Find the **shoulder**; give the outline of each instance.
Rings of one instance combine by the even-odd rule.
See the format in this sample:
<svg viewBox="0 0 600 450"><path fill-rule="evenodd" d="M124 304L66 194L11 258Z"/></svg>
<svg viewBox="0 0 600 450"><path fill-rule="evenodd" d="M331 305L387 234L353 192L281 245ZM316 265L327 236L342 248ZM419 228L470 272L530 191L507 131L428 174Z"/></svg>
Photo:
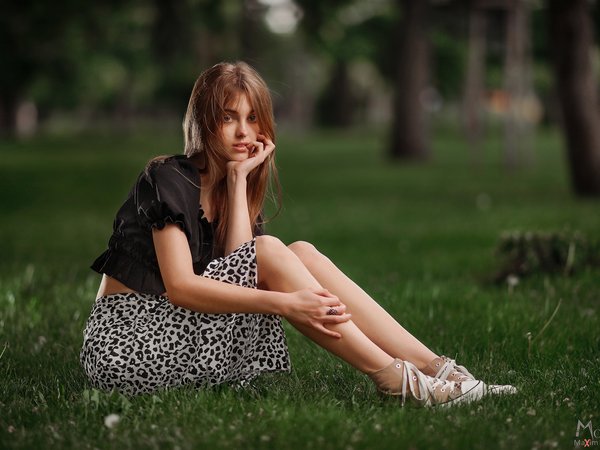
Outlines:
<svg viewBox="0 0 600 450"><path fill-rule="evenodd" d="M194 164L183 155L177 155L157 158L151 161L141 173L133 191L134 204L142 223L148 227L154 227L163 228L165 223L170 222L177 223L185 230L189 238L193 232L193 221L197 218L199 201L199 185L200 175Z"/></svg>
<svg viewBox="0 0 600 450"><path fill-rule="evenodd" d="M160 184L177 184L184 188L195 189L200 189L200 178L198 169L192 161L184 155L172 155L150 161L141 175L141 178L153 185Z"/></svg>

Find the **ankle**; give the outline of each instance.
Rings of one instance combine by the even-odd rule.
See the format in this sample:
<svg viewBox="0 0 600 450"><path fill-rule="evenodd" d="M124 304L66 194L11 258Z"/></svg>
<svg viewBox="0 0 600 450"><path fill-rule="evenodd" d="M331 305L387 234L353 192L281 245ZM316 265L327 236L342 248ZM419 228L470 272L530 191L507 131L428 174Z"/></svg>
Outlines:
<svg viewBox="0 0 600 450"><path fill-rule="evenodd" d="M416 365L419 370L426 375L430 376L431 377L435 377L438 371L436 366L436 362L443 362L441 357L435 357L435 358L427 362L423 363L420 364L422 365Z"/></svg>
<svg viewBox="0 0 600 450"><path fill-rule="evenodd" d="M402 385L402 366L399 359L394 359L390 364L381 369L368 373L368 375L372 380L380 391L389 392L398 392Z"/></svg>

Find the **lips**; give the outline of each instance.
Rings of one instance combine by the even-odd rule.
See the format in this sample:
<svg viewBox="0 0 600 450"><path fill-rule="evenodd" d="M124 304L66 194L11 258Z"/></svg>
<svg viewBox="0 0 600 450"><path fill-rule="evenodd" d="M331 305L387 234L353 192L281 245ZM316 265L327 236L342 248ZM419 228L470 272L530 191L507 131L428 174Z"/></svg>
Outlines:
<svg viewBox="0 0 600 450"><path fill-rule="evenodd" d="M244 142L240 143L234 144L232 146L236 151L241 152L247 152L248 150L247 145L250 143Z"/></svg>

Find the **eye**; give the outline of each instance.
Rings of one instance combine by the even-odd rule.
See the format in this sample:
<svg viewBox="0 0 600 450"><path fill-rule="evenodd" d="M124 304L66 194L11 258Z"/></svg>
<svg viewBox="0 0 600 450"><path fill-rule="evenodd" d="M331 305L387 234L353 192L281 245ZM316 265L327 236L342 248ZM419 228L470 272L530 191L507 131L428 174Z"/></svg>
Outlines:
<svg viewBox="0 0 600 450"><path fill-rule="evenodd" d="M249 114L248 120L251 122L257 122L257 118L256 114L251 114L250 116Z"/></svg>
<svg viewBox="0 0 600 450"><path fill-rule="evenodd" d="M230 115L226 115L224 116L223 117L223 121L224 123L228 123L232 122L233 119L232 118Z"/></svg>

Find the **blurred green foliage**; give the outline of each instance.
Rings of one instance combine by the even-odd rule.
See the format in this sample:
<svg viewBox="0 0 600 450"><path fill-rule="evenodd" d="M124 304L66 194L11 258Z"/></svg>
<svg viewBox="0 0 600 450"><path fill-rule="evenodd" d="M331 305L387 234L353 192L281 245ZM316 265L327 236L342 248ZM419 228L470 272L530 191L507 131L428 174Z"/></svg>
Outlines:
<svg viewBox="0 0 600 450"><path fill-rule="evenodd" d="M332 2L305 0L275 4L253 0L228 0L220 2L205 0L144 1L138 0L102 0L82 6L73 0L57 1L25 0L17 2L4 2L0 11L0 52L5 69L0 74L0 103L5 112L20 101L29 100L35 102L42 120L57 111L70 112L72 120L91 121L101 113L122 121L135 114L181 114L195 78L200 71L221 60L246 59L257 67L280 95L275 98L279 110L294 110L289 93L299 90L300 98L317 97L316 119L320 124L355 123L362 116L355 114L336 121L335 102L342 103L340 110L361 108L361 87L356 84L355 63L367 64L389 87L396 71L398 25L403 15L398 1L337 0ZM435 6L430 23L433 66L432 83L448 103L462 96L467 50L468 10L463 1L452 1ZM548 66L550 55L547 42L545 3L533 4L530 23L535 89L544 99L551 95ZM496 88L502 86L502 13L495 12L489 15L487 87ZM282 34L274 33L265 22L269 12L276 7L290 7L298 22L295 33ZM597 33L600 26L598 2L594 2L593 14ZM296 77L309 78L306 83L293 82ZM343 96L353 97L344 104Z"/></svg>

